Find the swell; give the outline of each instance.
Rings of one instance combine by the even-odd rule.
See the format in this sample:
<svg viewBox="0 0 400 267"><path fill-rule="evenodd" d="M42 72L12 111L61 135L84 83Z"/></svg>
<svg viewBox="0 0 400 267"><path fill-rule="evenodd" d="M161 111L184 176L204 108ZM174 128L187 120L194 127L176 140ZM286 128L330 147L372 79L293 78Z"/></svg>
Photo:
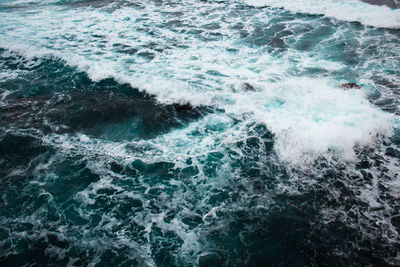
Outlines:
<svg viewBox="0 0 400 267"><path fill-rule="evenodd" d="M386 110L396 114L398 97L385 95L397 93L389 85L399 83L396 71L385 71L394 68L398 58L398 37L395 30L372 29L346 23L337 23L325 18L309 18L269 9L268 14L238 5L224 14L224 3L207 2L194 9L191 5L177 6L157 6L151 3L151 20L141 8L123 8L115 10L86 9L82 11L72 10L68 20L62 26L57 19L51 17L49 24L53 25L53 31L48 30L48 24L31 18L40 31L25 32L25 26L21 32L7 31L8 45L5 40L2 45L11 50L26 54L26 59L33 56L56 57L86 73L94 83L109 78L156 96L157 101L169 105L173 103L189 103L193 106L211 106L237 118L245 117L249 120L267 125L277 140L275 147L282 159L291 162L313 161L321 155L337 153L348 159L354 157L354 146L374 144L376 136L391 136L396 116L382 111L366 101L372 101ZM352 79L364 86L361 92L345 92L337 88L338 83ZM215 22L199 26L201 15L211 8L220 11L209 15ZM254 93L243 92L243 86L246 82L256 89ZM134 12L140 19L132 23L126 11ZM112 25L117 31L108 31L103 24ZM81 12L85 12L90 19L83 21ZM65 15L57 8L54 17ZM375 37L382 34L388 37L384 41ZM178 11L183 7L190 16ZM281 120L282 111L288 119ZM360 34L354 37L354 32L360 30ZM19 18L10 15L10 20ZM64 51L55 48L61 45ZM18 22L24 26L26 20ZM45 16L47 11L37 16ZM234 38L240 35L240 41ZM320 52L315 57L315 50ZM236 15L231 17L229 11Z"/></svg>
<svg viewBox="0 0 400 267"><path fill-rule="evenodd" d="M7 21L14 19L23 25L34 24L43 31L14 32L9 29L1 44L9 49L1 51L0 146L1 196L0 207L0 261L4 265L45 264L74 265L118 264L137 265L242 265L285 264L322 265L333 262L343 265L398 265L399 237L399 145L396 62L398 51L396 30L374 29L355 24L273 10L267 12L238 5L231 11L219 2L203 2L194 8L190 4L176 7L151 5L131 24L130 10L75 10L68 16L58 10L21 19L7 14ZM342 91L336 85L350 79L362 84L363 91ZM62 26L56 22L61 16L63 27L53 31L46 24ZM85 16L94 20L79 28L85 21L74 21ZM255 91L245 91L243 85L246 81ZM200 23L203 15L215 23ZM131 38L136 35L144 43L134 43ZM393 102L383 102L389 94Z"/></svg>
<svg viewBox="0 0 400 267"><path fill-rule="evenodd" d="M385 5L380 6L376 5L371 5L367 3L357 0L343 1L324 1L316 0L318 1L304 0L300 2L267 0L244 0L245 3L254 6L259 7L268 6L274 8L283 8L288 11L313 15L322 15L340 20L354 22L359 22L365 25L369 26L387 28L393 28L397 29L400 28L400 9L392 9ZM370 1L375 3L377 1Z"/></svg>
<svg viewBox="0 0 400 267"><path fill-rule="evenodd" d="M241 5L234 6L226 12L223 3L207 2L194 9L189 3L182 6L159 6L151 3L151 17L140 8L122 8L114 11L93 9L71 10L71 15L61 25L57 16L65 16L57 8L49 18L47 11L36 16L51 19L48 24L30 17L30 23L36 24L38 31L25 32L29 27L20 27L21 32L9 29L2 45L13 51L18 51L27 57L56 57L84 72L95 82L110 78L155 96L157 101L167 105L188 103L192 106L211 106L235 117L250 116L251 120L268 125L278 141L276 146L283 159L294 162L304 159L312 161L320 155L333 150L343 154L348 158L353 155L353 147L360 143L367 145L374 141L376 134L391 135L394 116L383 112L366 101L373 96L373 100L390 112L396 113L396 98L389 102L381 101L387 99L383 93L394 93L388 86L376 86L378 75L380 82L399 82L395 70L390 77L385 70L397 62L398 38L395 30L365 28L347 23L337 23L326 18L313 18L272 10L265 14L259 10L246 8ZM336 85L347 80L354 80L364 86L361 92L345 92L338 89ZM213 23L202 23L201 14L207 14L211 7L214 13L207 15L212 17ZM243 92L244 83L250 83L256 89L254 93ZM135 13L140 19L133 21L129 12ZM110 25L117 30L110 31L101 25ZM281 121L282 109L286 114L287 120ZM179 8L184 8L189 14L179 13ZM85 13L89 19L83 21L81 12ZM386 35L385 41L375 36ZM25 26L28 19L18 22ZM353 32L360 30L361 34L354 36ZM8 14L10 20L19 18ZM353 123L346 123L349 117ZM321 51L316 57L315 50ZM299 98L304 98L298 106ZM55 27L48 29L49 24Z"/></svg>

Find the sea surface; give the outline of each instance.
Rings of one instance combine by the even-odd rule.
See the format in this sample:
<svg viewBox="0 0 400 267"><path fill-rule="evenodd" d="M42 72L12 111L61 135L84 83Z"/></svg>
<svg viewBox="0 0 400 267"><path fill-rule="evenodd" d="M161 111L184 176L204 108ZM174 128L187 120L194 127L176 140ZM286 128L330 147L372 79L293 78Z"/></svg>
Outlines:
<svg viewBox="0 0 400 267"><path fill-rule="evenodd" d="M146 0L0 0L0 266L400 266L400 10L398 1L320 0ZM349 82L356 83L362 88L345 90L338 85Z"/></svg>

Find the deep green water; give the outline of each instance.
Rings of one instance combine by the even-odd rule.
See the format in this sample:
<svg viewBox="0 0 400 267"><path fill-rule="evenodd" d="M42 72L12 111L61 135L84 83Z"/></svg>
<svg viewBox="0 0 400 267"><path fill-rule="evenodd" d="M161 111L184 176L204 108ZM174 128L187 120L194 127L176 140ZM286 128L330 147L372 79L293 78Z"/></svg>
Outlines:
<svg viewBox="0 0 400 267"><path fill-rule="evenodd" d="M361 266L396 266L400 264L400 133L399 129L400 43L400 10L353 1L230 1L133 1L0 1L0 266ZM344 82L354 82L362 86L362 90L344 90L337 87ZM251 85L255 91L246 91L246 84Z"/></svg>

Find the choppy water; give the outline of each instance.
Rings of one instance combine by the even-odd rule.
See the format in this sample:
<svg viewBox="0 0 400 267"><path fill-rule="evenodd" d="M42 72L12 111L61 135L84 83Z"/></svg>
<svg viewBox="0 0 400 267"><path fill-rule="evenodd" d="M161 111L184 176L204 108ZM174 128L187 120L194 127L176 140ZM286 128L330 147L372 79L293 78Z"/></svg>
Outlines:
<svg viewBox="0 0 400 267"><path fill-rule="evenodd" d="M87 266L182 266L393 265L400 265L400 119L400 11L393 0L381 6L354 0L314 0L178 1L170 0L136 1L0 0L0 265L5 266ZM362 86L362 90L344 90L337 87L344 82L355 82ZM250 84L255 91L245 90Z"/></svg>

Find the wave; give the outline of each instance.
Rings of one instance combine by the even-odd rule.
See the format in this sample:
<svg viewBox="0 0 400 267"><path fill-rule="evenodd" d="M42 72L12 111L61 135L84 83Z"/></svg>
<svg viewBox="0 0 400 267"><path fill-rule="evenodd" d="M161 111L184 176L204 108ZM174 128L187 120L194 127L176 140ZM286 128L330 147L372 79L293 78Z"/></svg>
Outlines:
<svg viewBox="0 0 400 267"><path fill-rule="evenodd" d="M164 105L179 103L189 103L193 106L200 106L206 104L220 110L224 110L227 115L240 121L241 128L250 123L266 125L275 137L275 150L283 161L297 165L308 164L321 157L333 156L352 161L357 158L354 152L354 147L374 145L379 136L392 136L397 116L382 111L367 101L365 91L344 91L331 85L330 79L322 78L301 78L285 77L285 81L275 82L268 82L260 79L252 84L257 87L257 92L249 93L238 90L224 91L215 90L202 91L203 88L191 88L180 80L167 81L167 77L157 76L151 79L138 77L140 83L118 73L107 72L105 75L103 71L93 72L86 68L86 72L92 80L100 80L112 77L121 83L127 83L156 96L157 100ZM272 65L273 69L266 69L262 72L266 76L271 76L278 66L282 67L286 63L270 57L262 59ZM66 61L84 71L89 62L83 60L74 62ZM342 66L323 61L321 62L307 62L312 65L323 64L327 67L337 68ZM235 128L235 133L231 138L242 138L247 134ZM233 85L240 88L241 84L238 79ZM193 147L196 143L192 143L187 147ZM167 147L176 147L175 143Z"/></svg>
<svg viewBox="0 0 400 267"><path fill-rule="evenodd" d="M284 12L272 10L267 14L256 9L249 9L250 15L234 8L224 13L225 3L206 2L198 5L159 6L149 3L146 10L125 7L111 12L94 9L74 10L52 9L30 16L21 17L17 14L7 14L3 24L7 32L0 41L0 46L20 53L27 57L56 57L85 73L94 81L112 78L122 84L126 84L152 95L162 104L189 104L193 106L208 106L225 111L229 115L237 119L266 125L276 138L275 149L283 160L295 163L311 162L320 156L329 155L332 151L347 159L354 157L353 147L374 144L376 135L391 136L395 115L384 112L367 101L368 96L374 89L373 80L361 79L363 70L369 68L376 73L385 71L380 62L370 61L367 55L372 46L388 49L399 41L397 36L380 43L374 31L366 29L361 40L354 38L354 31L345 25L337 27L323 21L310 21L306 18L281 22L272 26L265 22L272 17L279 18ZM336 86L346 79L352 79L365 87L361 92L343 91ZM364 68L354 68L348 58L362 52L363 46L367 50L358 59ZM243 91L243 83L250 83L256 90L252 93ZM331 32L321 41L317 37L329 27ZM278 47L269 44L278 39L282 42ZM379 58L385 58L385 50L378 50ZM11 31L17 21L19 31ZM231 29L232 25L240 26L240 31ZM242 12L236 18L230 15L235 12ZM244 36L241 40L237 39L239 33ZM312 43L307 43L310 38L314 38ZM208 14L206 22L203 14Z"/></svg>
<svg viewBox="0 0 400 267"><path fill-rule="evenodd" d="M400 28L400 9L393 9L386 6L378 6L355 0L303 0L299 1L283 0L243 0L246 4L258 7L267 6L278 8L284 8L284 9L292 12L309 14L314 15L322 15L340 20L352 22L359 22L365 25L369 26L387 28Z"/></svg>

